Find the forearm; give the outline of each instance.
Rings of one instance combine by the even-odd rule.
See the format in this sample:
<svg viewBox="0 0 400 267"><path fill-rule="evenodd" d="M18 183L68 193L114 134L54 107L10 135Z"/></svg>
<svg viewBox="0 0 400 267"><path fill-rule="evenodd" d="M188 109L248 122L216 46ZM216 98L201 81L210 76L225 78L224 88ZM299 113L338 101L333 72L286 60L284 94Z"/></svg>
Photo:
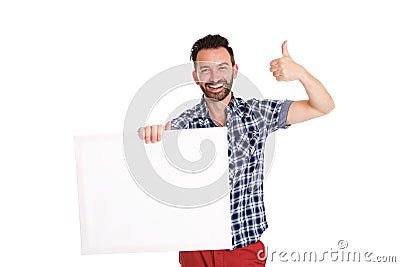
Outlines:
<svg viewBox="0 0 400 267"><path fill-rule="evenodd" d="M307 94L309 98L308 101L310 106L323 114L327 114L334 109L335 105L333 99L327 91L323 84L317 79L305 70L301 76L299 80L302 84L305 89Z"/></svg>

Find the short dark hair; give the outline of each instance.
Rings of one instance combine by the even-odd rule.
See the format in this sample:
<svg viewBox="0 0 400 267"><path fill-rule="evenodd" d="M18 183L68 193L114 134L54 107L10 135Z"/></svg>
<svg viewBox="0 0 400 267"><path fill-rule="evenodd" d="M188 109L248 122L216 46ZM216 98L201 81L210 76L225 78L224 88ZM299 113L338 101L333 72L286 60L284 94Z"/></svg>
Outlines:
<svg viewBox="0 0 400 267"><path fill-rule="evenodd" d="M213 35L208 35L196 41L193 45L191 51L190 59L195 62L196 61L198 52L203 49L215 49L220 47L224 47L229 52L231 60L232 66L235 65L235 62L233 50L229 45L229 41L224 37L220 36L219 34Z"/></svg>

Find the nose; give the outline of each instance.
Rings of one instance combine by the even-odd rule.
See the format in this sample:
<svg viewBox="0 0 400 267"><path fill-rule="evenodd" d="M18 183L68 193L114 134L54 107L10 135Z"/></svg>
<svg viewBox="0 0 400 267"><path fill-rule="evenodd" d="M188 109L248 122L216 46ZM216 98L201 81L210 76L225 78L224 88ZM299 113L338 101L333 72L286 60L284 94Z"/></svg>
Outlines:
<svg viewBox="0 0 400 267"><path fill-rule="evenodd" d="M216 70L212 69L210 72L209 77L209 82L212 83L217 83L222 77L220 73Z"/></svg>

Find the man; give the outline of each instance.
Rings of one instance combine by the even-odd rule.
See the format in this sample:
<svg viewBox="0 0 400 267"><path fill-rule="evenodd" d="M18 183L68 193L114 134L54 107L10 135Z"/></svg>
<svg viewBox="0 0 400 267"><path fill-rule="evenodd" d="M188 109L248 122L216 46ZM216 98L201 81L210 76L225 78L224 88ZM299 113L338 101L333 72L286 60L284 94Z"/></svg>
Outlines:
<svg viewBox="0 0 400 267"><path fill-rule="evenodd" d="M147 143L161 141L163 130L214 127L227 126L231 207L232 250L198 251L185 251L179 253L179 260L182 267L195 266L265 266L265 261L261 255L265 248L260 239L261 235L268 226L266 221L263 197L263 174L264 146L267 135L280 128L286 128L290 125L312 119L329 113L334 107L334 102L324 86L301 66L292 60L287 48L287 40L282 45L282 57L270 62L270 70L277 81L300 81L307 93L309 99L298 101L258 99L244 100L235 96L231 91L232 83L237 74L238 66L235 62L233 51L227 39L219 35L207 35L194 43L191 52L191 59L194 63L193 78L204 94L199 104L188 110L164 126L160 125L147 126L139 129L139 135Z"/></svg>

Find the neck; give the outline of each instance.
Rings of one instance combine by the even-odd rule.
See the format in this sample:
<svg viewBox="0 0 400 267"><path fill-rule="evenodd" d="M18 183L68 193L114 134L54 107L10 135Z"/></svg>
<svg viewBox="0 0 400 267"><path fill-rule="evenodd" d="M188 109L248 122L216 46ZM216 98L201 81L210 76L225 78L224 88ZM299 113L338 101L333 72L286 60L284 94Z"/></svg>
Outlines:
<svg viewBox="0 0 400 267"><path fill-rule="evenodd" d="M229 94L226 98L221 101L216 101L205 96L205 100L210 112L210 114L213 120L216 121L217 125L219 124L221 125L225 125L226 119L226 108L229 103L231 99L231 93L229 93Z"/></svg>

